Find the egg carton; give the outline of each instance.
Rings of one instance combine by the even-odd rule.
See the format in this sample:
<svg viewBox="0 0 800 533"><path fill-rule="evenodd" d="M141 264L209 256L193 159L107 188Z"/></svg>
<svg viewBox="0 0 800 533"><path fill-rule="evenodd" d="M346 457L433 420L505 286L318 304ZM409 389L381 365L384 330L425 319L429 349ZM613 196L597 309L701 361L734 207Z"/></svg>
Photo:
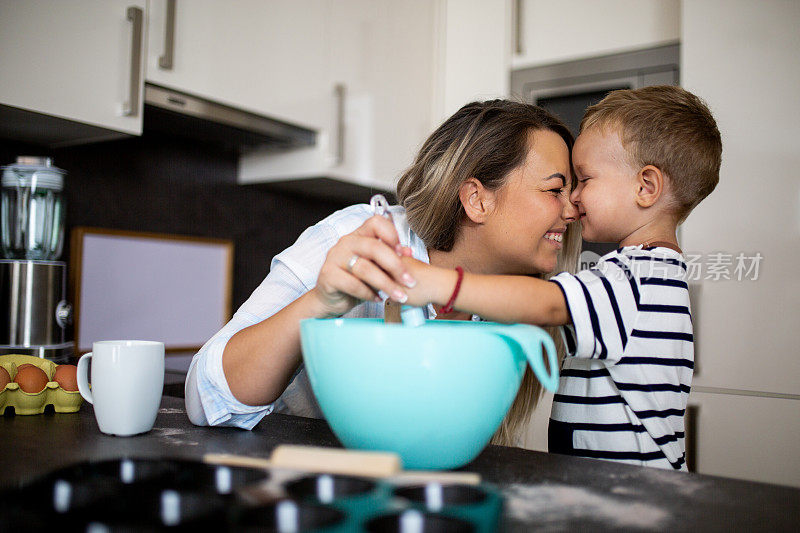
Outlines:
<svg viewBox="0 0 800 533"><path fill-rule="evenodd" d="M0 365L9 373L11 380L0 393L0 414L4 414L8 407L13 407L16 414L23 415L33 415L43 413L47 405L53 405L55 413L71 413L79 410L83 400L78 391L65 391L53 378L58 365L49 360L33 356L21 354L0 355ZM26 363L32 364L43 370L48 378L48 382L43 390L37 393L29 393L20 389L19 384L14 382L18 367Z"/></svg>
<svg viewBox="0 0 800 533"><path fill-rule="evenodd" d="M123 458L103 461L79 463L53 472L15 489L0 493L0 531L37 530L56 525L67 531L195 531L199 528L223 531L274 531L280 533L318 532L327 533L396 531L403 533L418 533L431 531L488 533L497 530L502 509L502 497L497 489L485 483L478 485L450 485L435 483L404 485L376 479L345 476L215 465L180 459Z"/></svg>

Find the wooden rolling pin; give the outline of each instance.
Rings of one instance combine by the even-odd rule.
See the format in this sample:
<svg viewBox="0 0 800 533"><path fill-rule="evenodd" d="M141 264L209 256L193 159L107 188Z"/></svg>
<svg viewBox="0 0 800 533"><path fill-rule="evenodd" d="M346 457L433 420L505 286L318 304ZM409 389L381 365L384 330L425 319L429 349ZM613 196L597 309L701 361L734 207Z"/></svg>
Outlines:
<svg viewBox="0 0 800 533"><path fill-rule="evenodd" d="M402 462L397 454L387 452L359 451L333 448L291 445L280 445L273 450L270 459L232 454L204 454L203 459L204 463L257 468L280 468L318 473L326 473L388 479L405 483L418 483L435 482L449 484L465 484L476 485L481 482L480 474L469 472L434 471L418 471L402 470Z"/></svg>

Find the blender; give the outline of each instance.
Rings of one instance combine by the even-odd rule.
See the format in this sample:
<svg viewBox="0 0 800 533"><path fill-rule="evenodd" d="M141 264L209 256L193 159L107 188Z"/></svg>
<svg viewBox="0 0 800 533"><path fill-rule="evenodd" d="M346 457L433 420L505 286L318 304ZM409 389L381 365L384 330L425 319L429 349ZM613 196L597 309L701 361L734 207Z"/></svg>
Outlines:
<svg viewBox="0 0 800 533"><path fill-rule="evenodd" d="M0 354L18 353L36 356L60 363L68 362L74 351L74 343L67 340L66 328L71 324L72 308L66 300L66 264L58 260L63 249L65 213L63 193L65 171L53 166L50 158L26 156L19 156L15 163L2 167L0 211L0 344Z"/></svg>

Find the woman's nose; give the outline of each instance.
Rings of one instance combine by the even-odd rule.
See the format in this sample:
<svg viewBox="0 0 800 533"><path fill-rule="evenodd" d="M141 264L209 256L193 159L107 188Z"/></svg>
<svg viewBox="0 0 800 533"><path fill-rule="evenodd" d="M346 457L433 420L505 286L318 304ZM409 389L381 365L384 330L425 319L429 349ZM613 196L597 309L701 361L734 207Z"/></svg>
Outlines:
<svg viewBox="0 0 800 533"><path fill-rule="evenodd" d="M568 222L573 222L578 219L578 210L576 205L574 204L570 195L566 200L562 212L562 218Z"/></svg>

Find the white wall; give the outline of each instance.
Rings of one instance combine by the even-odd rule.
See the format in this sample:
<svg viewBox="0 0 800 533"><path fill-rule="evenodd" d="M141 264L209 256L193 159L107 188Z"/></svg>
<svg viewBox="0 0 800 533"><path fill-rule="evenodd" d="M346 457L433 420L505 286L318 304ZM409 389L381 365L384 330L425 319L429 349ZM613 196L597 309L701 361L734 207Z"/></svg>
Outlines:
<svg viewBox="0 0 800 533"><path fill-rule="evenodd" d="M785 0L754 2L747 0L684 1L681 74L682 86L708 100L723 135L723 162L719 187L691 214L681 231L684 250L706 254L719 251L735 254L760 252L764 256L757 281L703 281L697 304L700 319L697 324L699 369L694 384L800 394L800 352L797 333L800 325L800 202L800 65L797 55L800 50L800 2ZM729 364L731 352L745 354L734 368Z"/></svg>
<svg viewBox="0 0 800 533"><path fill-rule="evenodd" d="M800 97L800 64L796 56L800 48L800 2L785 0L754 2L747 0L693 0L683 2L682 60L681 69L682 85L708 101L723 136L723 163L718 188L694 210L681 230L684 251L702 253L704 258L714 252L763 256L757 280L704 280L693 285L697 367L690 401L700 405L698 441L698 471L800 486L800 454L796 451L800 433L800 358L797 333L800 326L800 194ZM728 426L718 422L726 407Z"/></svg>

